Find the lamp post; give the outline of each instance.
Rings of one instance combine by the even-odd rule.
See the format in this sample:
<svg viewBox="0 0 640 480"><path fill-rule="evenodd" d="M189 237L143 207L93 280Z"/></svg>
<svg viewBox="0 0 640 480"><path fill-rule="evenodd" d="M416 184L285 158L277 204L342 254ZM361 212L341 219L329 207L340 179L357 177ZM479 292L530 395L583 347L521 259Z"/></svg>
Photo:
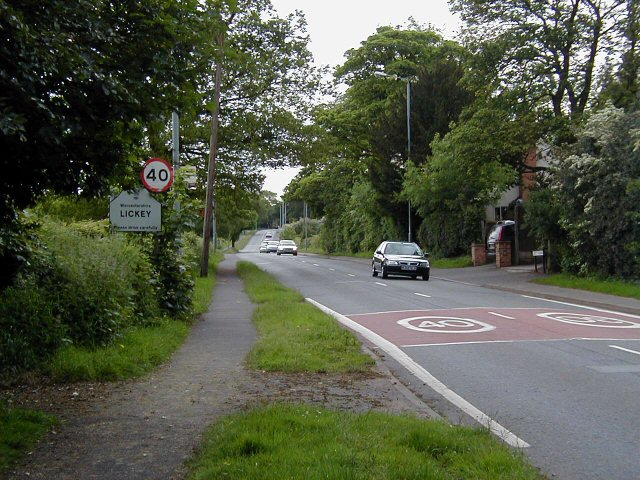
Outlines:
<svg viewBox="0 0 640 480"><path fill-rule="evenodd" d="M405 77L401 77L395 74L389 74L377 71L373 74L378 77L406 82L406 119L407 141L407 163L409 162L411 155L411 124L410 120L411 108L411 91L410 87L411 81L416 81L417 77L413 76ZM411 204L410 199L408 205L408 242L412 242Z"/></svg>

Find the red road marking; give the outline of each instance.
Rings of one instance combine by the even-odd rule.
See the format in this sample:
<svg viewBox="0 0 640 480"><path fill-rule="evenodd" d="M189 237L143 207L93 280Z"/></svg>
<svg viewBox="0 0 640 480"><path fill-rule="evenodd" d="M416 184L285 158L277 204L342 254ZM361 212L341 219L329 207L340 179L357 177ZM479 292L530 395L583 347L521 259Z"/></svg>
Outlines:
<svg viewBox="0 0 640 480"><path fill-rule="evenodd" d="M577 338L592 339L614 339L619 340L640 339L640 317L575 308L569 309L551 307L547 308L486 308L388 312L353 315L347 317L380 335L396 345L421 345L450 343L541 340L556 340Z"/></svg>

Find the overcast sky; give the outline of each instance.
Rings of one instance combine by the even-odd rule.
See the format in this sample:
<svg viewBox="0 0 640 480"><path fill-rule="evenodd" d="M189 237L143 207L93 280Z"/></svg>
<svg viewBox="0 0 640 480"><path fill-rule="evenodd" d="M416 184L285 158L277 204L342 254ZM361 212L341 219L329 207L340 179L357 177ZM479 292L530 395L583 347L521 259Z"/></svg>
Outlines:
<svg viewBox="0 0 640 480"><path fill-rule="evenodd" d="M334 67L344 62L344 52L352 48L356 48L380 26L393 25L405 25L411 16L419 24L431 24L447 38L454 38L459 28L459 20L450 13L446 0L272 0L273 5L281 17L285 16L297 9L303 12L308 24L308 31L311 40L310 47L318 66L327 65ZM265 171L267 177L263 188L281 195L284 189L297 172L297 169L284 169L276 171Z"/></svg>

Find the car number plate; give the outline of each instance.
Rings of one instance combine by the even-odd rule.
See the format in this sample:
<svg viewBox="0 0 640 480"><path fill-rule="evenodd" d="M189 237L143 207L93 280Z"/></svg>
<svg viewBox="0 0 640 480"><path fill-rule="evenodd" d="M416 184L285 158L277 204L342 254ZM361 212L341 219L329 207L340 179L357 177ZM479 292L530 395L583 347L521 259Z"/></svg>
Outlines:
<svg viewBox="0 0 640 480"><path fill-rule="evenodd" d="M402 270L413 271L417 270L417 267L415 266L402 266L401 268Z"/></svg>

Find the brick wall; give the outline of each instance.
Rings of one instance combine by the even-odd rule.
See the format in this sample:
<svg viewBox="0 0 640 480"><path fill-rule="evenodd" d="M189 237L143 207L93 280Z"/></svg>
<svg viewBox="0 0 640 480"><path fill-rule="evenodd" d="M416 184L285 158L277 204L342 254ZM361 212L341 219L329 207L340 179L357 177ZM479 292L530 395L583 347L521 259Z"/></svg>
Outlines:
<svg viewBox="0 0 640 480"><path fill-rule="evenodd" d="M486 264L486 244L472 244L472 260L474 266L478 266Z"/></svg>
<svg viewBox="0 0 640 480"><path fill-rule="evenodd" d="M512 265L512 247L510 241L500 241L496 243L496 267L499 268L508 267Z"/></svg>

